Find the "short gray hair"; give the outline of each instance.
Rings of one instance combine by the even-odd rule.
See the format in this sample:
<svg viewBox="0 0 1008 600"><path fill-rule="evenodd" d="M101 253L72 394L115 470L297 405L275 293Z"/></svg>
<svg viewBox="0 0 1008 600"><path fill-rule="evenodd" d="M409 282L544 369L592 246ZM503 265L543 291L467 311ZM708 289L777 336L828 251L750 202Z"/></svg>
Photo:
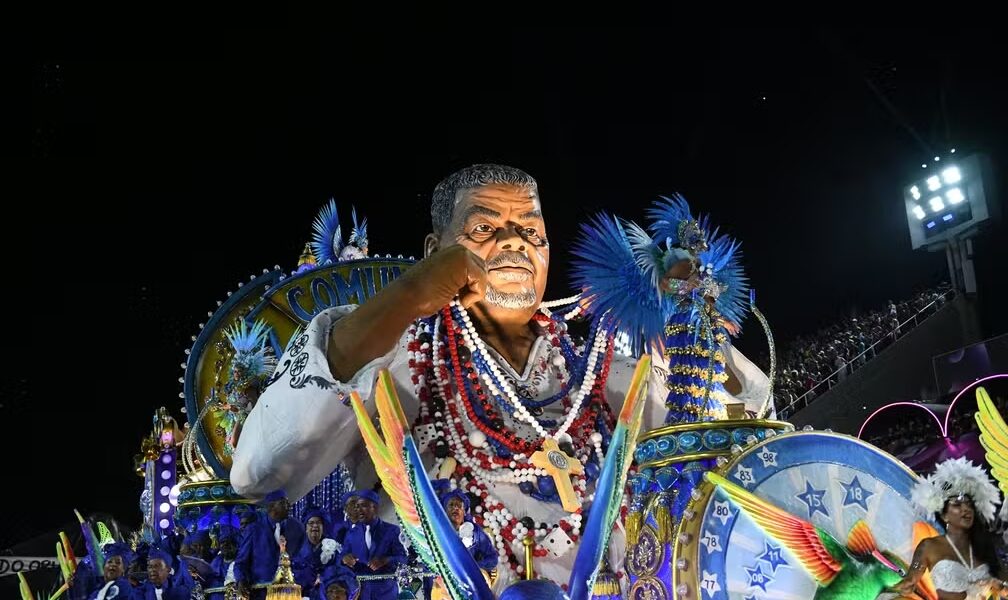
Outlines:
<svg viewBox="0 0 1008 600"><path fill-rule="evenodd" d="M529 189L534 195L538 196L537 182L533 177L518 168L494 164L477 164L452 173L435 187L432 197L431 206L432 227L435 234L440 236L451 222L457 194L461 190L467 190L489 185L511 185Z"/></svg>

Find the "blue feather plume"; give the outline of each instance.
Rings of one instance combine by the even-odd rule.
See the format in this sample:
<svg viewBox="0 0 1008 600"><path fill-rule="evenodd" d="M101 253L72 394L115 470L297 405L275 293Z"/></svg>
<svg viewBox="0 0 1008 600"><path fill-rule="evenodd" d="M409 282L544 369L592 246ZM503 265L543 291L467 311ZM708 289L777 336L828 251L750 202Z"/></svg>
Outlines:
<svg viewBox="0 0 1008 600"><path fill-rule="evenodd" d="M661 196L661 200L655 202L653 206L644 213L651 222L649 229L657 240L666 244L668 248L680 245L679 232L679 225L681 221L693 220L688 203L680 194L674 194L672 198Z"/></svg>
<svg viewBox="0 0 1008 600"><path fill-rule="evenodd" d="M368 245L367 226L367 217L364 218L358 226L358 224L355 207L352 207L352 218L353 228L348 239L348 243L362 249Z"/></svg>
<svg viewBox="0 0 1008 600"><path fill-rule="evenodd" d="M335 201L331 199L328 204L324 205L313 223L313 230L312 249L320 265L338 262L340 253L343 246L341 229Z"/></svg>
<svg viewBox="0 0 1008 600"><path fill-rule="evenodd" d="M235 351L234 362L242 367L248 377L258 377L270 374L277 363L274 356L268 353L269 346L269 327L263 320L256 320L250 328L243 318L235 325L225 330L225 336Z"/></svg>
<svg viewBox="0 0 1008 600"><path fill-rule="evenodd" d="M639 227L633 226L634 243L629 239L624 227L616 217L599 213L587 224L581 224L581 235L573 247L572 279L575 286L583 291L583 296L590 299L588 310L608 329L615 329L629 334L635 355L648 344L662 339L666 321L672 306L670 301L663 299L656 286L657 256L645 241L646 235Z"/></svg>
<svg viewBox="0 0 1008 600"><path fill-rule="evenodd" d="M741 324L749 309L749 284L741 262L742 255L739 243L726 235L720 235L716 230L709 235L710 242L708 249L700 253L699 258L702 265L711 265L714 279L721 288L721 292L715 301L714 306L717 312L732 323Z"/></svg>
<svg viewBox="0 0 1008 600"><path fill-rule="evenodd" d="M661 249L645 231L635 223L628 221L624 221L623 225L635 262L645 275L650 278L656 292L660 295L660 282L663 275L667 270L665 255Z"/></svg>
<svg viewBox="0 0 1008 600"><path fill-rule="evenodd" d="M227 338L236 352L246 352L258 350L265 345L268 335L268 326L263 320L256 320L250 328L243 319L236 324L226 330L225 334Z"/></svg>

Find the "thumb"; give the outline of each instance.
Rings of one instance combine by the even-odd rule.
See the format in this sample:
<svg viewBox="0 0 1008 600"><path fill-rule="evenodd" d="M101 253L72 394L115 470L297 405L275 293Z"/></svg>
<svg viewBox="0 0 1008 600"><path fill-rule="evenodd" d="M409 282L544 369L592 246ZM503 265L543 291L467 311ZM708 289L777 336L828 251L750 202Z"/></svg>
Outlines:
<svg viewBox="0 0 1008 600"><path fill-rule="evenodd" d="M465 288L460 291L460 304L467 309L484 298L485 294L485 287L482 280L478 279L470 279Z"/></svg>

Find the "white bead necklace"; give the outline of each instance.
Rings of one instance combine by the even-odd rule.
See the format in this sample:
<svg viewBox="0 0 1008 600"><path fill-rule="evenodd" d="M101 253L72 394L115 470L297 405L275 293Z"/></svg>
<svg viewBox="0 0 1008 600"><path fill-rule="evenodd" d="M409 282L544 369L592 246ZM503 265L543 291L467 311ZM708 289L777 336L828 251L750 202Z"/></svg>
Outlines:
<svg viewBox="0 0 1008 600"><path fill-rule="evenodd" d="M584 377L581 384L571 397L572 404L563 422L556 432L550 434L520 401L514 388L508 384L495 359L487 353L485 344L474 327L467 311L457 300L452 300L451 307L457 309L463 322L461 333L467 346L476 350L492 373L481 372L480 376L493 394L506 397L509 403L515 410L516 418L531 425L542 440L548 437L559 440L565 435L579 414L582 402L594 385L596 378L594 369L600 357L605 355L608 338L600 328L596 329L594 338L587 348L588 355Z"/></svg>

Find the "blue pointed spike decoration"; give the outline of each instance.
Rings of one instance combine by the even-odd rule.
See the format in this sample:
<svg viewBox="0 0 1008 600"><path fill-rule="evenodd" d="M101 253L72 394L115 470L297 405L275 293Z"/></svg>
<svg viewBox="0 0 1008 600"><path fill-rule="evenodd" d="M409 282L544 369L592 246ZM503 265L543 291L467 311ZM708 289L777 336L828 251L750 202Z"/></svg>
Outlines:
<svg viewBox="0 0 1008 600"><path fill-rule="evenodd" d="M356 246L360 249L364 249L368 246L367 231L367 217L363 218L358 225L358 222L355 205L352 209L352 219L353 227L349 238L348 243Z"/></svg>
<svg viewBox="0 0 1008 600"><path fill-rule="evenodd" d="M342 234L335 200L331 199L320 211L313 224L312 250L316 257L319 265L338 262L340 253L343 247Z"/></svg>

